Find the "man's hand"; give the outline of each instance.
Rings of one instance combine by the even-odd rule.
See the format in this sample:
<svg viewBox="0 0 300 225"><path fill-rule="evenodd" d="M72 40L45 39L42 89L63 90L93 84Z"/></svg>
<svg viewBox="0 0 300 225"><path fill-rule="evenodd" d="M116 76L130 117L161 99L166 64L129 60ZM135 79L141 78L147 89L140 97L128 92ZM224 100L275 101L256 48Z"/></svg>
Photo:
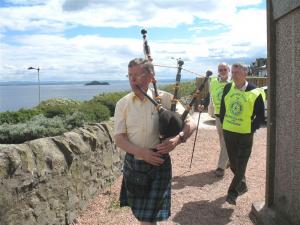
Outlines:
<svg viewBox="0 0 300 225"><path fill-rule="evenodd" d="M198 110L199 112L203 112L205 107L203 106L205 105L200 105L202 104L198 105Z"/></svg>
<svg viewBox="0 0 300 225"><path fill-rule="evenodd" d="M127 136L127 134L123 133L115 135L115 137L116 145L126 152L136 156L138 158L140 158L148 163L153 165L156 166L163 164L164 160L163 158L162 160L162 155L147 148L143 148L136 145L130 142Z"/></svg>
<svg viewBox="0 0 300 225"><path fill-rule="evenodd" d="M145 148L143 148L140 152L138 156L139 157L140 157L145 161L150 164L156 166L158 166L164 163L164 159L161 158L162 155L160 153L152 151L152 150Z"/></svg>
<svg viewBox="0 0 300 225"><path fill-rule="evenodd" d="M172 151L180 142L180 139L178 134L177 136L170 138L167 139L163 141L163 143L157 145L156 148L158 150L157 153L164 154L166 154Z"/></svg>

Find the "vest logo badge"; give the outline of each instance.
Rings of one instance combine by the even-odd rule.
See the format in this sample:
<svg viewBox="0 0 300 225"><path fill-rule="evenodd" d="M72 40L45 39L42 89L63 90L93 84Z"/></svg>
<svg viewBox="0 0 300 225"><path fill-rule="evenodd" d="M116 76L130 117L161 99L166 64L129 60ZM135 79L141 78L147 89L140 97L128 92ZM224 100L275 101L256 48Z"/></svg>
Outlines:
<svg viewBox="0 0 300 225"><path fill-rule="evenodd" d="M230 112L234 115L236 116L242 113L243 109L243 108L242 104L238 101L233 102L230 106Z"/></svg>

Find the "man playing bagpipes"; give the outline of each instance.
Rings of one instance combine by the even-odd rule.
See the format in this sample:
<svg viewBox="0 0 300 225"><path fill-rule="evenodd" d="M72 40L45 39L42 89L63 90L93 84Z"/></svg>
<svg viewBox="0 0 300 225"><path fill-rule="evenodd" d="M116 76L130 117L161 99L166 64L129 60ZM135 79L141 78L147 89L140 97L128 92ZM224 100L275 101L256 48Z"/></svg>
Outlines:
<svg viewBox="0 0 300 225"><path fill-rule="evenodd" d="M156 224L157 221L167 220L170 216L171 198L171 184L172 170L171 161L169 153L179 144L186 141L197 127L190 115L188 115L183 122L182 131L174 136L166 138L161 142L160 133L161 128L159 123L162 112L171 108L173 96L167 92L159 91L160 102L159 107L154 105L145 95L145 93L153 99L155 99L155 95L154 90L150 89L149 85L154 78L154 68L152 62L146 59L137 58L130 61L128 67L128 75L129 81L132 91L127 95L118 101L115 109L114 124L114 130L116 145L126 152L123 170L123 178L120 196L120 206L130 206L134 216L139 220L141 224ZM176 104L176 111L179 115L183 113L185 109L178 101Z"/></svg>

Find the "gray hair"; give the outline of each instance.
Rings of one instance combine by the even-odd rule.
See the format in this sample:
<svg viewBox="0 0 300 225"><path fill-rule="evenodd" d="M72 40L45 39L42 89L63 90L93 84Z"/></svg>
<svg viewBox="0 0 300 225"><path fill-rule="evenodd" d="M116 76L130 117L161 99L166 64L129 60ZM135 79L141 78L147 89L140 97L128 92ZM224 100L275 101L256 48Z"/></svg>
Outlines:
<svg viewBox="0 0 300 225"><path fill-rule="evenodd" d="M227 67L228 68L229 68L228 64L224 62L221 63L220 64L219 62L218 67L223 66Z"/></svg>
<svg viewBox="0 0 300 225"><path fill-rule="evenodd" d="M218 65L218 71L220 67L223 66L227 68L228 72L230 72L230 68L228 64L224 62L220 63Z"/></svg>
<svg viewBox="0 0 300 225"><path fill-rule="evenodd" d="M248 66L240 63L234 63L233 65L232 63L232 68L235 67L233 68L238 68L242 70L243 72L247 73L248 71Z"/></svg>
<svg viewBox="0 0 300 225"><path fill-rule="evenodd" d="M145 72L149 73L154 74L154 67L151 61L150 61L146 59L140 58L137 58L133 59L129 62L128 67L129 68L135 67L136 66L140 66Z"/></svg>

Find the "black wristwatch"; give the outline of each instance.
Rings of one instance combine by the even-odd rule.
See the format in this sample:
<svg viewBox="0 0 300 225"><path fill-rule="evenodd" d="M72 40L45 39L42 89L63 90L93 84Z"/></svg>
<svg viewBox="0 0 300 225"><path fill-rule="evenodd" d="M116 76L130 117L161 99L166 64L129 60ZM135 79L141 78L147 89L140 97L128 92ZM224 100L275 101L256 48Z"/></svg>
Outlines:
<svg viewBox="0 0 300 225"><path fill-rule="evenodd" d="M179 134L179 136L181 143L185 143L186 141L185 136L184 138L184 133L182 130Z"/></svg>

